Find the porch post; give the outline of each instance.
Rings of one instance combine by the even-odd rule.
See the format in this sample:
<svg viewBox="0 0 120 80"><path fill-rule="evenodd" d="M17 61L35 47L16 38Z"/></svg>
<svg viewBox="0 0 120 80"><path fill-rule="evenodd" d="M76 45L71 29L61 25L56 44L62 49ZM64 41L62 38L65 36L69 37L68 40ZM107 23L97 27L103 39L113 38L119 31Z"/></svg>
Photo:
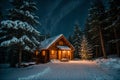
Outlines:
<svg viewBox="0 0 120 80"><path fill-rule="evenodd" d="M63 51L61 49L61 60L62 58Z"/></svg>

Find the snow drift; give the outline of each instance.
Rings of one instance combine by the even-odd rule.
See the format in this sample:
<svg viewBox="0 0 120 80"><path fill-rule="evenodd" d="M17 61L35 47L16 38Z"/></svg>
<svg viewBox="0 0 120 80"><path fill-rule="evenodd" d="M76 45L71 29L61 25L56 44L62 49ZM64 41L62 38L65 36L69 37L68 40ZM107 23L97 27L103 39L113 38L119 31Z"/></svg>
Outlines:
<svg viewBox="0 0 120 80"><path fill-rule="evenodd" d="M96 59L96 63L102 67L113 69L120 69L120 59L118 58L111 58L107 59Z"/></svg>

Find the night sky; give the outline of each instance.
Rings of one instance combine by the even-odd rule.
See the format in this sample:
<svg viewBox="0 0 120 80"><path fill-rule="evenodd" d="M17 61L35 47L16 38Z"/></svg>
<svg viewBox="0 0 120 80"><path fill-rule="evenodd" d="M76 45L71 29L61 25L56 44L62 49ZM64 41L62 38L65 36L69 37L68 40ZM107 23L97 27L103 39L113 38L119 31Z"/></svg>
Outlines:
<svg viewBox="0 0 120 80"><path fill-rule="evenodd" d="M37 29L43 34L50 33L51 35L52 36L60 34L64 34L67 38L71 33L72 35L75 23L79 23L81 29L83 30L84 28L86 19L88 14L88 10L90 6L90 3L94 0L34 0L37 4L37 6L39 10L37 12L36 10L36 15L40 17L39 22L40 20L41 26ZM10 9L10 3L9 5L8 0L3 0L1 3L3 13L6 14L8 13L5 10L9 7Z"/></svg>
<svg viewBox="0 0 120 80"><path fill-rule="evenodd" d="M44 32L52 34L52 35L63 34L67 37L68 35L72 34L74 27L75 23L79 23L80 26L83 30L84 28L84 24L87 17L88 11L89 6L90 8L90 0L40 0L40 1L38 0L39 4L38 5L39 11L40 21L42 25L41 24L42 28L42 32Z"/></svg>

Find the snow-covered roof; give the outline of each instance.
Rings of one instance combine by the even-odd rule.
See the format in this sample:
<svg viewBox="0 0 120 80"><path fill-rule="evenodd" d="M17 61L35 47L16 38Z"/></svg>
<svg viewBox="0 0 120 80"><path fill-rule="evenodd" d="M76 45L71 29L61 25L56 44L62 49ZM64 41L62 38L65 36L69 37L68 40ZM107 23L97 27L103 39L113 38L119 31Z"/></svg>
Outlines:
<svg viewBox="0 0 120 80"><path fill-rule="evenodd" d="M62 34L56 36L55 37L49 38L41 42L41 45L40 45L42 49L48 49L56 40L62 36L64 35Z"/></svg>
<svg viewBox="0 0 120 80"><path fill-rule="evenodd" d="M58 46L56 47L62 50L72 50L67 46Z"/></svg>

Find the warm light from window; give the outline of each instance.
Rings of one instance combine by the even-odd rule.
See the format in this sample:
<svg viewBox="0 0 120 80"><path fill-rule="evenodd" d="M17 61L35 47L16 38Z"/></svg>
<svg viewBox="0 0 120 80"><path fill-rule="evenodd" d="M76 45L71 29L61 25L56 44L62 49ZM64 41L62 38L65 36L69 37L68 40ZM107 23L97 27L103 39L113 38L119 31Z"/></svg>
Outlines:
<svg viewBox="0 0 120 80"><path fill-rule="evenodd" d="M68 52L68 55L70 55L70 51L66 51Z"/></svg>
<svg viewBox="0 0 120 80"><path fill-rule="evenodd" d="M70 53L70 51L67 52Z"/></svg>
<svg viewBox="0 0 120 80"><path fill-rule="evenodd" d="M51 55L54 55L54 50L52 50L51 53Z"/></svg>
<svg viewBox="0 0 120 80"><path fill-rule="evenodd" d="M45 56L45 51L42 51L42 55Z"/></svg>
<svg viewBox="0 0 120 80"><path fill-rule="evenodd" d="M61 51L60 50L58 51L59 59L61 59Z"/></svg>
<svg viewBox="0 0 120 80"><path fill-rule="evenodd" d="M61 52L65 53L65 49L64 51Z"/></svg>
<svg viewBox="0 0 120 80"><path fill-rule="evenodd" d="M38 51L37 49L35 53L36 55L37 56L39 52Z"/></svg>
<svg viewBox="0 0 120 80"><path fill-rule="evenodd" d="M59 45L63 45L63 41L61 41L60 40Z"/></svg>

